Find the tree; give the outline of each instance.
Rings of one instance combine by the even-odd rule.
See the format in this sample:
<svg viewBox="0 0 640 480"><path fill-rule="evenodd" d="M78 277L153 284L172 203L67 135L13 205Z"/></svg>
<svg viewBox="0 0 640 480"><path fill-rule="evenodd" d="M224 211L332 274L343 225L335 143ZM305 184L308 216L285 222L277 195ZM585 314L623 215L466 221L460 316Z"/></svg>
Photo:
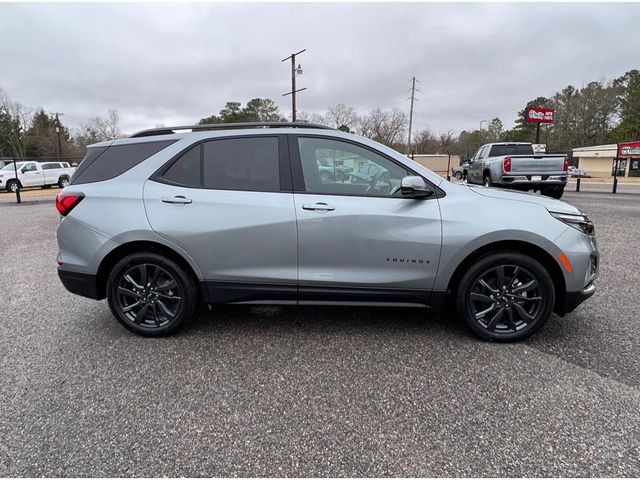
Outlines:
<svg viewBox="0 0 640 480"><path fill-rule="evenodd" d="M343 131L349 132L353 129L357 121L357 117L354 109L343 104L338 104L329 108L325 116L328 125Z"/></svg>
<svg viewBox="0 0 640 480"><path fill-rule="evenodd" d="M405 113L396 108L389 111L384 111L377 107L367 116L358 117L355 127L357 132L361 135L393 148L402 149L402 143L407 123L407 117Z"/></svg>
<svg viewBox="0 0 640 480"><path fill-rule="evenodd" d="M119 115L117 110L109 110L106 118L97 116L89 119L86 123L82 124L81 129L82 133L77 136L76 140L84 145L122 138L123 135L119 127Z"/></svg>
<svg viewBox="0 0 640 480"><path fill-rule="evenodd" d="M505 133L506 140L517 142L517 141L524 142L534 142L535 138L536 126L533 122L529 122L526 117L527 111L530 107L548 107L549 101L546 97L537 97L537 98L526 103L525 108L518 112L517 118L515 122L515 127L511 130ZM541 129L548 128L541 125Z"/></svg>
<svg viewBox="0 0 640 480"><path fill-rule="evenodd" d="M51 157L64 156L69 154L71 149L70 144L71 137L68 128L62 125L62 122L54 116L46 113L43 109L39 109L33 116L30 126L26 131L24 136L25 148L25 154L29 157ZM59 133L61 152L58 148L58 135L57 128L60 129Z"/></svg>
<svg viewBox="0 0 640 480"><path fill-rule="evenodd" d="M626 141L640 140L640 70L630 70L624 75L613 82L613 86L617 90L620 109L620 123L610 132L610 138L615 141L619 142Z"/></svg>
<svg viewBox="0 0 640 480"><path fill-rule="evenodd" d="M18 102L12 101L4 90L0 87L0 154L17 158L25 158L25 132L29 128L31 120L31 110Z"/></svg>
<svg viewBox="0 0 640 480"><path fill-rule="evenodd" d="M435 153L439 146L439 141L433 133L428 129L423 129L415 136L411 150L417 154Z"/></svg>
<svg viewBox="0 0 640 480"><path fill-rule="evenodd" d="M244 108L240 102L227 102L218 115L213 115L200 119L199 124L235 123L246 122L258 122L283 121L284 119L280 114L277 105L270 99L254 98L247 103Z"/></svg>

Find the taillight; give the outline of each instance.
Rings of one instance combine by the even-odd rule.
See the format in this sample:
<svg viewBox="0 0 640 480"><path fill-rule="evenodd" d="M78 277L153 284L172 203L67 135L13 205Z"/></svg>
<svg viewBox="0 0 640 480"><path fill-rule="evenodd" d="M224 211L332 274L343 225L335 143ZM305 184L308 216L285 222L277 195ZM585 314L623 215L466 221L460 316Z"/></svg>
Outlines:
<svg viewBox="0 0 640 480"><path fill-rule="evenodd" d="M569 159L568 156L565 156L564 163L564 172L568 172L569 163Z"/></svg>
<svg viewBox="0 0 640 480"><path fill-rule="evenodd" d="M61 215L66 216L84 197L84 193L64 192L57 195L56 200L56 207L58 211Z"/></svg>
<svg viewBox="0 0 640 480"><path fill-rule="evenodd" d="M508 156L503 159L503 170L506 174L507 173L511 172L511 164L512 160L511 157Z"/></svg>

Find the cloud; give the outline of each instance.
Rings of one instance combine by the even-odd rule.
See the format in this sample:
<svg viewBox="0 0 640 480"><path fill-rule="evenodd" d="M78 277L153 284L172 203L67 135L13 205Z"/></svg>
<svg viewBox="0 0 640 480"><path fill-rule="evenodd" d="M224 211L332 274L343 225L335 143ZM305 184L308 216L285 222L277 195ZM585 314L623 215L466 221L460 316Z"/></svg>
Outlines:
<svg viewBox="0 0 640 480"><path fill-rule="evenodd" d="M286 115L290 111L289 97L281 97L290 87L289 65L280 60L303 47L308 50L298 58L305 72L299 79L299 86L309 88L298 97L299 110L322 113L327 106L344 103L366 112L376 107L408 109L409 81L414 74L420 82L414 120L415 129L428 127L436 131L475 129L481 120L500 117L508 127L528 99L555 93L569 83L579 87L591 80L614 78L640 65L640 7L634 4L363 4L0 4L0 29L4 37L0 45L0 84L15 101L65 113L64 121L73 128L92 116L106 114L107 109L118 109L125 132L161 124L188 124L220 110L226 101L246 101L255 97L273 98Z"/></svg>

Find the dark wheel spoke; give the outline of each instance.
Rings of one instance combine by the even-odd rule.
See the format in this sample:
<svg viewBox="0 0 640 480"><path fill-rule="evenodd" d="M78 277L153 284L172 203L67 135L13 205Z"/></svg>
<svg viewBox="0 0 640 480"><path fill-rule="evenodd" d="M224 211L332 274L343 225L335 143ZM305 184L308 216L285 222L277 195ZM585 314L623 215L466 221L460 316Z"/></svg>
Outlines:
<svg viewBox="0 0 640 480"><path fill-rule="evenodd" d="M124 279L136 288L138 289L142 289L142 286L140 285L135 281L133 279L130 274L126 274L125 276L124 274Z"/></svg>
<svg viewBox="0 0 640 480"><path fill-rule="evenodd" d="M482 286L488 290L492 293L498 293L498 290L497 290L489 285L484 279L480 279L478 283Z"/></svg>
<svg viewBox="0 0 640 480"><path fill-rule="evenodd" d="M528 297L517 295L513 295L512 298L516 301L521 301L519 302L526 301L531 301L538 302L542 300L542 297L536 296L538 297Z"/></svg>
<svg viewBox="0 0 640 480"><path fill-rule="evenodd" d="M498 324L502 318L504 313L504 307L501 307L491 319L489 323L487 324L487 328L492 331L496 331L495 330Z"/></svg>
<svg viewBox="0 0 640 480"><path fill-rule="evenodd" d="M475 314L476 318L477 319L481 319L485 317L486 315L494 310L495 310L496 306L495 304L492 304L490 307Z"/></svg>
<svg viewBox="0 0 640 480"><path fill-rule="evenodd" d="M528 282L520 285L519 285L513 289L513 293L516 294L522 292L528 291L539 286L537 280L533 279Z"/></svg>
<svg viewBox="0 0 640 480"><path fill-rule="evenodd" d="M171 279L163 284L158 286L157 290L161 292L177 287L177 285L175 281Z"/></svg>
<svg viewBox="0 0 640 480"><path fill-rule="evenodd" d="M530 323L535 317L528 312L527 313L526 309L516 302L513 306L516 310L518 314L525 323Z"/></svg>
<svg viewBox="0 0 640 480"><path fill-rule="evenodd" d="M142 302L138 301L134 303L126 306L122 308L123 313L127 313L137 306L141 305L141 303Z"/></svg>
<svg viewBox="0 0 640 480"><path fill-rule="evenodd" d="M154 272L150 280L151 285L153 286L157 286L157 281L159 277L161 270L160 268L156 266L154 270Z"/></svg>
<svg viewBox="0 0 640 480"><path fill-rule="evenodd" d="M145 304L137 313L134 321L138 324L142 323L145 319L149 308L149 304Z"/></svg>
<svg viewBox="0 0 640 480"><path fill-rule="evenodd" d="M176 301L181 300L181 297L179 296L172 295L168 295L158 292L156 292L157 297L162 298L166 300Z"/></svg>
<svg viewBox="0 0 640 480"><path fill-rule="evenodd" d="M160 326L161 322L158 316L157 306L154 302L154 304L152 304L152 310L154 317L154 321L155 319L156 326Z"/></svg>
<svg viewBox="0 0 640 480"><path fill-rule="evenodd" d="M471 292L471 299L474 301L479 301L485 303L494 303L494 300L492 299L488 296L480 293L475 292Z"/></svg>
<svg viewBox="0 0 640 480"><path fill-rule="evenodd" d="M515 321L514 319L513 310L512 308L508 308L506 309L507 317L507 322L510 328L511 328L515 331L517 330L517 326Z"/></svg>
<svg viewBox="0 0 640 480"><path fill-rule="evenodd" d="M520 272L520 267L515 267L513 274L509 282L508 281L507 289L511 288L517 279L518 275Z"/></svg>
<svg viewBox="0 0 640 480"><path fill-rule="evenodd" d="M175 313L171 312L165 304L161 300L157 300L157 304L167 317L171 318L175 317Z"/></svg>
<svg viewBox="0 0 640 480"><path fill-rule="evenodd" d="M126 296L134 298L138 298L141 296L131 290L120 286L119 288L118 286L118 293L119 293Z"/></svg>

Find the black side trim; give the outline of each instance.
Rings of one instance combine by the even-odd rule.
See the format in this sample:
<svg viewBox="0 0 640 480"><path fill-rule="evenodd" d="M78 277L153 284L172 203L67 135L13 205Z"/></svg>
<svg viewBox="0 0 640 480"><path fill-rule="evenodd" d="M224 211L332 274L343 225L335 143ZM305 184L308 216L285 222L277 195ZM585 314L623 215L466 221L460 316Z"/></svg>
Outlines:
<svg viewBox="0 0 640 480"><path fill-rule="evenodd" d="M259 284L206 281L202 283L202 290L208 293L209 302L215 304L238 303L297 303L297 285Z"/></svg>
<svg viewBox="0 0 640 480"><path fill-rule="evenodd" d="M376 304L385 303L408 304L427 305L429 297L429 292L421 290L388 289L380 288L346 287L305 286L299 286L299 302L356 303L371 303Z"/></svg>
<svg viewBox="0 0 640 480"><path fill-rule="evenodd" d="M74 272L63 270L59 268L57 272L62 283L68 291L74 294L93 299L100 300L106 298L103 296L97 294L97 280L96 275Z"/></svg>

